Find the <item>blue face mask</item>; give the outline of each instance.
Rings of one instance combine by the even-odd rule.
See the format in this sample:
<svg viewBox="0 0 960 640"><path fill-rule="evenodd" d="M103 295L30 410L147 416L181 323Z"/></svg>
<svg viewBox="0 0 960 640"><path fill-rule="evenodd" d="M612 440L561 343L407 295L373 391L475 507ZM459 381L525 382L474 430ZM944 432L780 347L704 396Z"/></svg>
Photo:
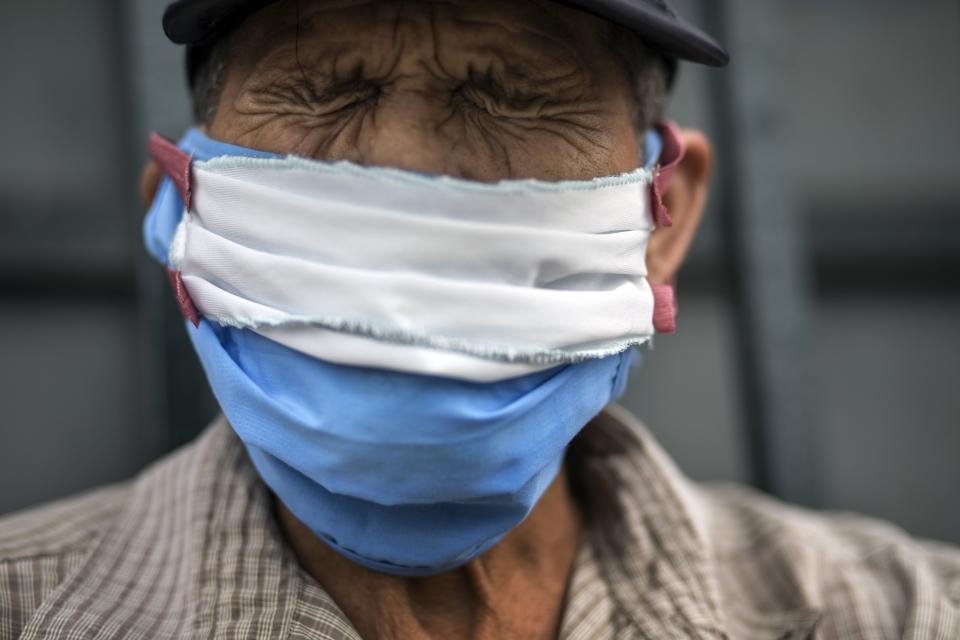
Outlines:
<svg viewBox="0 0 960 640"><path fill-rule="evenodd" d="M310 357L246 329L230 328L203 319L187 329L220 405L266 484L298 519L336 551L367 568L403 576L431 575L455 568L482 554L522 521L557 476L568 444L595 415L623 392L636 350L494 382L473 382L337 364ZM147 249L164 264L185 204L171 181L164 180L143 226ZM276 157L270 154L217 142L194 130L178 146L199 161L219 156Z"/></svg>

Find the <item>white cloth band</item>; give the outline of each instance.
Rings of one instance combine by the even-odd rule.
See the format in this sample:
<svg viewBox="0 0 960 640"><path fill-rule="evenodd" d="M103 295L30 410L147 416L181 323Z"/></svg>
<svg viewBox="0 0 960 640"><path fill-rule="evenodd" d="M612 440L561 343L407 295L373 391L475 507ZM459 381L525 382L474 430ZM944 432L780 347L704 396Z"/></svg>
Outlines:
<svg viewBox="0 0 960 640"><path fill-rule="evenodd" d="M305 354L333 362L479 381L505 379L567 363L611 355L648 340L653 333L654 298L646 279L645 251L653 224L648 208L651 173L645 170L583 182L506 181L488 184L343 163L323 163L296 158L268 159L225 157L193 164L191 210L184 215L170 249L170 264L178 270L200 314L216 323L251 330Z"/></svg>

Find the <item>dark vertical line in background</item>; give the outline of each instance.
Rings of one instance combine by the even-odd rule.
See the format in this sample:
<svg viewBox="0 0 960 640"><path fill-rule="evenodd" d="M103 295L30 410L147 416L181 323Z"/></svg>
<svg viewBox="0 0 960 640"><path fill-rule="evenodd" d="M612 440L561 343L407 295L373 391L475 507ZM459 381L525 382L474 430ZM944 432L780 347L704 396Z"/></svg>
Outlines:
<svg viewBox="0 0 960 640"><path fill-rule="evenodd" d="M135 89L137 56L133 54L137 35L130 30L133 20L129 0L101 0L108 6L104 14L108 18L114 52L111 76L115 79L111 104L116 105L112 115L116 133L114 140L115 173L114 181L126 211L124 235L128 244L129 263L126 268L135 284L131 299L136 308L137 335L136 354L136 374L140 378L137 401L139 425L129 425L140 430L141 461L145 463L158 455L162 448L158 438L160 429L155 379L157 363L150 347L152 343L144 300L142 254L137 213L140 209L138 189L141 160L141 148L136 144L137 112Z"/></svg>
<svg viewBox="0 0 960 640"><path fill-rule="evenodd" d="M738 190L732 186L737 181L735 177L742 173L733 130L732 95L728 69L713 70L709 75L709 93L712 98L711 106L717 125L713 140L717 156L717 180L726 186L719 190L718 209L723 246L723 266L735 313L734 331L737 350L737 369L741 378L741 403L745 422L743 433L747 436L743 444L750 467L748 476L752 485L769 493L773 484L766 454L769 447L765 431L760 424L761 409L759 400L754 393L757 387L754 347L751 337L754 332L752 315L743 311L747 305L743 279L739 274L747 266L734 246L739 221L735 213L740 207ZM708 31L729 47L726 24L726 0L701 0L702 9ZM733 56L732 64L737 64L735 52L731 52Z"/></svg>
<svg viewBox="0 0 960 640"><path fill-rule="evenodd" d="M137 295L143 400L143 430L148 456L155 457L194 437L216 413L216 405L184 330L184 324L173 301L162 267L150 258L144 249L140 231L145 211L137 192L139 172L146 160L146 139L152 129L176 138L191 124L190 111L187 100L183 49L167 42L161 30L161 17L166 3L155 0L112 0L118 2L125 64L125 89L128 116L125 122L126 161L131 189L129 200L133 263L130 267L136 270Z"/></svg>
<svg viewBox="0 0 960 640"><path fill-rule="evenodd" d="M808 311L809 295L807 259L781 164L783 116L778 84L782 75L777 50L778 0L760 5L746 0L703 0L702 6L712 32L731 48L732 67L711 75L711 87L718 124L718 165L723 185L720 212L726 268L734 304L747 440L744 444L751 464L751 478L756 487L792 502L815 505L819 502L816 423L813 410L813 386Z"/></svg>

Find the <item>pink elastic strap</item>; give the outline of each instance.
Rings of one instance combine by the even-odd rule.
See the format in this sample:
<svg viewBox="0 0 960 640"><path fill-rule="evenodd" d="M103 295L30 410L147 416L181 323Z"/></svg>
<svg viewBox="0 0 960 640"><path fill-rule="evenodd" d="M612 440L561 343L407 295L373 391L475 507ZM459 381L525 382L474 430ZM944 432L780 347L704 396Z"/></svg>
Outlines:
<svg viewBox="0 0 960 640"><path fill-rule="evenodd" d="M677 167L684 157L686 150L685 143L676 124L669 122L664 122L658 125L663 143L660 163L654 173L651 195L651 209L654 221L659 227L670 227L673 223L668 211L663 201L663 196Z"/></svg>
<svg viewBox="0 0 960 640"><path fill-rule="evenodd" d="M675 294L673 285L667 284L651 284L651 288L654 296L654 307L653 322L655 330L659 333L664 334L671 334L676 332L676 316L677 310Z"/></svg>
<svg viewBox="0 0 960 640"><path fill-rule="evenodd" d="M181 273L172 269L167 269L167 274L177 302L184 318L189 321L197 328L200 323L200 316L184 284Z"/></svg>
<svg viewBox="0 0 960 640"><path fill-rule="evenodd" d="M156 133L152 133L149 138L148 149L151 156L171 180L175 186L187 210L190 210L192 198L191 175L190 171L191 161L191 156L179 148L172 142Z"/></svg>

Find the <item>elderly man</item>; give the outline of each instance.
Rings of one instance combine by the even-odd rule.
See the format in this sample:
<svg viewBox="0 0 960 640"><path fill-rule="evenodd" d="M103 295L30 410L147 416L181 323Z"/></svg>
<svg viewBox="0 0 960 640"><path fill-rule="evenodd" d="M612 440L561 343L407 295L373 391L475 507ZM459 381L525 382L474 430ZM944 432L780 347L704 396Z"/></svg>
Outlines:
<svg viewBox="0 0 960 640"><path fill-rule="evenodd" d="M727 55L711 39L683 21L661 0L178 0L167 9L164 28L174 41L186 44L198 126L176 144L154 135L143 187L151 207L144 230L148 249L166 267L193 342L225 415L193 444L148 468L133 482L0 521L0 638L894 638L960 638L960 553L950 548L910 540L892 527L849 516L817 516L742 490L703 489L684 479L639 423L611 404L623 389L637 347L673 327L672 281L697 229L711 172L711 149L703 135L662 122L663 104L679 59L721 66Z"/></svg>

